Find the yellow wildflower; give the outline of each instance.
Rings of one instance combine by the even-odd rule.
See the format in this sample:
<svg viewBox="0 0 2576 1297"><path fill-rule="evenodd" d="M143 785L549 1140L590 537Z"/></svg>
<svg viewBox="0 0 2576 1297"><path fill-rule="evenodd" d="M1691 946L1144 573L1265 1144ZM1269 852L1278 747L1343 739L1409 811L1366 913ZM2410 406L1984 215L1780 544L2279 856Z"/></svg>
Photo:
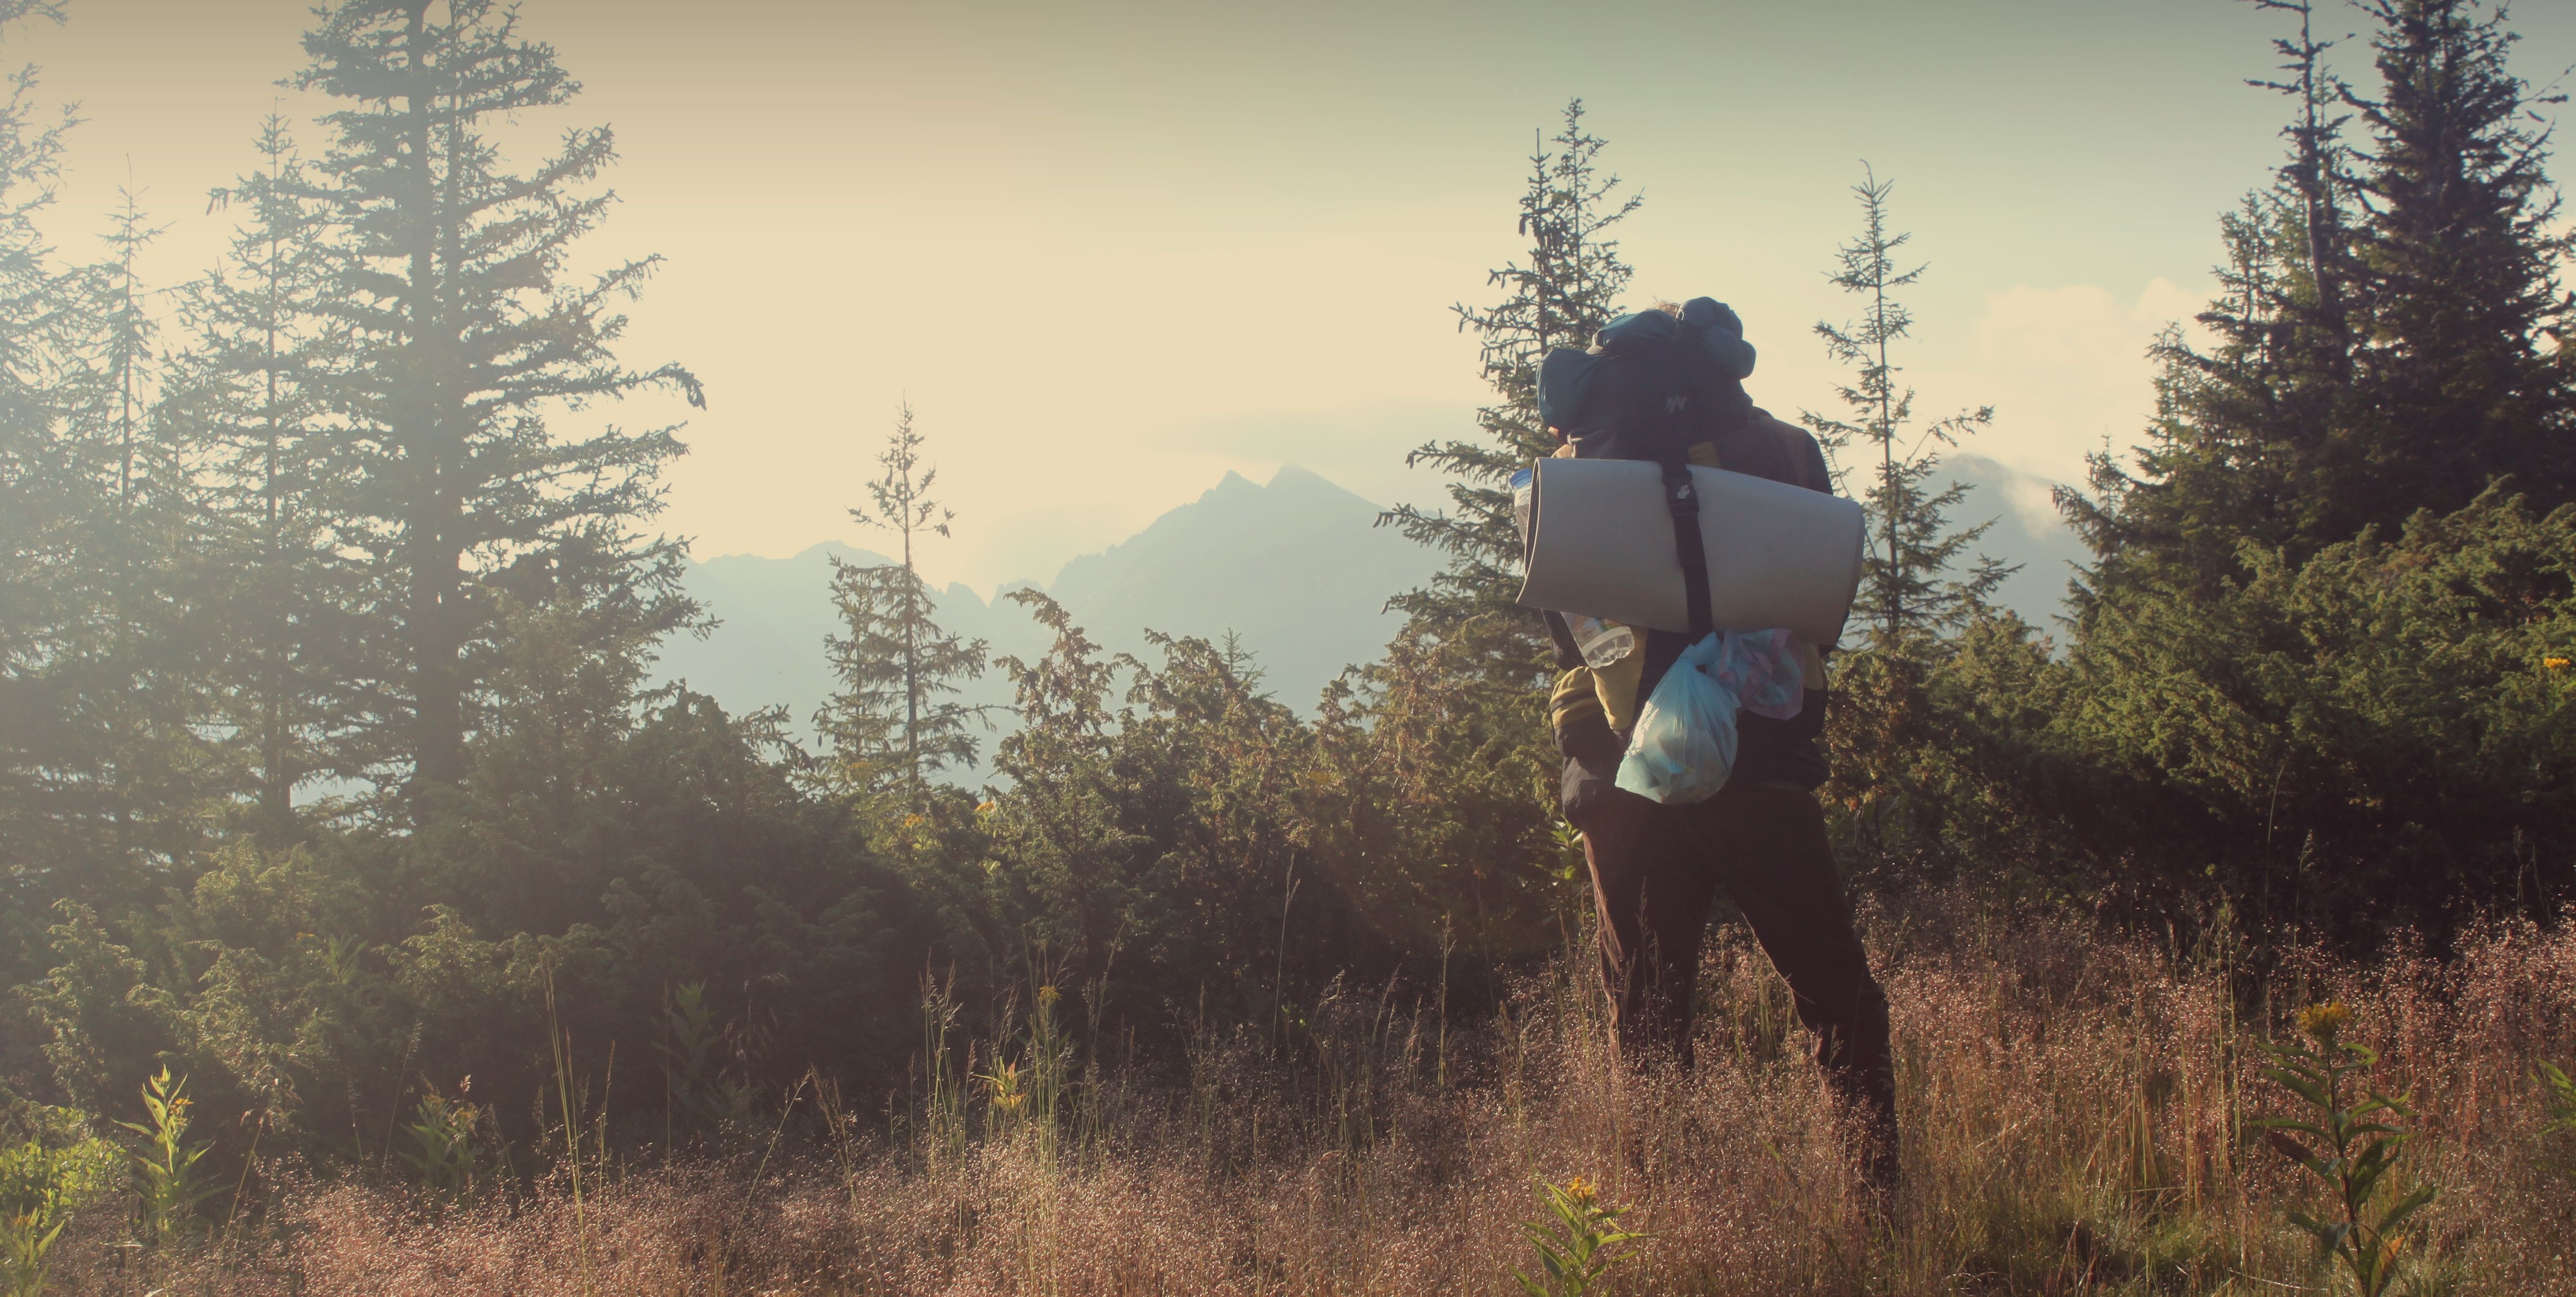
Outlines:
<svg viewBox="0 0 2576 1297"><path fill-rule="evenodd" d="M2543 668L2554 673L2566 670L2571 663L2571 659L2563 656L2548 656L2543 658L2542 662Z"/></svg>
<svg viewBox="0 0 2576 1297"><path fill-rule="evenodd" d="M2302 1009L2298 1016L2298 1027L2301 1032L2322 1044L2332 1044L2341 1028L2349 1021L2349 1009L2339 1001L2329 1001Z"/></svg>
<svg viewBox="0 0 2576 1297"><path fill-rule="evenodd" d="M1596 1186L1588 1177L1577 1175L1567 1182L1564 1188L1565 1194L1575 1199L1588 1201L1596 1197Z"/></svg>

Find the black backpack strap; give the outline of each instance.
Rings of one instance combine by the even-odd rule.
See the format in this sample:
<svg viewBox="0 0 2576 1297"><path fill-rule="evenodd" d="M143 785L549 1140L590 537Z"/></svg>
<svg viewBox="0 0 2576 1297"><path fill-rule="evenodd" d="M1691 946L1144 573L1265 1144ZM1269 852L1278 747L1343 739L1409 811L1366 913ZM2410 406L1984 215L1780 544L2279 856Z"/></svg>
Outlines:
<svg viewBox="0 0 2576 1297"><path fill-rule="evenodd" d="M1586 661L1568 625L1559 613L1545 610L1543 616L1554 651L1554 664L1558 670L1563 671L1586 665Z"/></svg>
<svg viewBox="0 0 2576 1297"><path fill-rule="evenodd" d="M1704 544L1699 524L1699 497L1687 464L1677 458L1661 461L1665 500L1672 521L1676 550L1684 580L1690 643L1696 643L1712 632L1709 582Z"/></svg>

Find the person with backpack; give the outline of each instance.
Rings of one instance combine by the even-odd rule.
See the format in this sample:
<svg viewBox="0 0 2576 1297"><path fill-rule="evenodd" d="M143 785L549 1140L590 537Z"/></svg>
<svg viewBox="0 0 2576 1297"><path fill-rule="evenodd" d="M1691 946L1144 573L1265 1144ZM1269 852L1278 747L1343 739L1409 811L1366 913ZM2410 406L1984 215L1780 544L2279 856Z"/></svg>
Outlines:
<svg viewBox="0 0 2576 1297"><path fill-rule="evenodd" d="M1583 838L1597 905L1600 967L1620 1059L1633 1069L1692 1065L1691 1002L1703 938L1716 895L1732 900L1791 989L1798 1017L1817 1037L1816 1056L1831 1087L1859 1120L1863 1177L1882 1201L1896 1180L1897 1134L1887 1001L1859 940L1814 791L1830 774L1819 745L1828 695L1819 646L1799 646L1804 699L1791 720L1741 712L1735 765L1717 794L1694 804L1662 804L1616 786L1617 772L1642 708L1693 638L1680 632L1645 629L1621 658L1606 665L1588 664L1564 617L1546 613L1560 673L1551 692L1550 716L1564 762L1560 809ZM1729 307L1705 297L1621 317L1601 330L1589 351L1559 349L1544 359L1539 382L1540 414L1560 440L1559 457L1650 460L1664 466L1667 483L1688 483L1687 465L1727 470L1832 493L1820 445L1806 432L1754 407L1743 386L1756 357ZM1703 581L1694 504L1675 503L1672 517L1640 517L1637 527L1680 530L1686 574Z"/></svg>

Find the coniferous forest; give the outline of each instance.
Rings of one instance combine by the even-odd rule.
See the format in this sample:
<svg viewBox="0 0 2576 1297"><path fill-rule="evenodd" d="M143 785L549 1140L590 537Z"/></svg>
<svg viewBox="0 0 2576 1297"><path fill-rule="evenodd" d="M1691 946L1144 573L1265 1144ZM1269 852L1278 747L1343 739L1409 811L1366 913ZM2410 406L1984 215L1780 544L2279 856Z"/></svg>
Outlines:
<svg viewBox="0 0 2576 1297"><path fill-rule="evenodd" d="M1993 410L1918 410L1904 376L1919 266L1898 181L1855 168L1849 231L1826 274L1848 311L1806 335L1846 376L1802 414L1869 526L1862 590L1832 670L1827 820L1894 1013L1904 1178L1892 1203L1866 1201L1786 991L1731 917L1706 951L1696 1072L1631 1076L1606 1059L1582 845L1559 815L1546 630L1515 602L1522 549L1507 478L1556 446L1536 411L1538 358L1644 305L1618 237L1641 200L1573 101L1529 156L1518 207L1491 213L1526 248L1455 309L1492 391L1476 425L1409 453L1448 475L1448 504L1383 518L1446 564L1426 588L1391 592L1402 630L1303 713L1265 690L1256 645L1160 635L1131 657L1036 590L1011 596L1052 645L1023 659L946 630L914 553L952 523L936 426L903 410L848 504L898 561L835 570L834 696L815 717L735 713L652 672L657 648L706 625L656 513L687 429L620 423L619 396L706 398L690 368L627 343L656 263L571 269L610 211L615 139L598 127L525 148L514 114L579 102L573 71L491 0L347 0L318 9L279 115L243 125L262 162L210 200L234 230L223 264L184 284L137 279L155 217L129 198L97 260L68 257L41 234L74 122L26 75L0 111L0 914L0 1268L13 1292L1620 1293L2521 1293L2576 1284L2576 659L2576 239L2549 175L2548 92L2516 69L2509 14L2479 0L2360 0L2345 44L2303 0L2255 0L2278 25L2281 157L2211 229L2221 293L2159 340L2153 421L2056 501L2090 553L2051 625L2009 611L1943 451L1972 444ZM10 30L80 17L43 0L0 0ZM990 675L1010 684L1008 716L958 692Z"/></svg>

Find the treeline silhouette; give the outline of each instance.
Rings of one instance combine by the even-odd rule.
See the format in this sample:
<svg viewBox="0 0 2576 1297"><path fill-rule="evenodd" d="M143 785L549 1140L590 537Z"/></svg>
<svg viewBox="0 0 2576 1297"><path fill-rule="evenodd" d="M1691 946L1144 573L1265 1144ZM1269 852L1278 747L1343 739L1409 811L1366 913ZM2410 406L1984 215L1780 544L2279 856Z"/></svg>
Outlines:
<svg viewBox="0 0 2576 1297"><path fill-rule="evenodd" d="M1535 417L1535 364L1636 304L1614 226L1633 210L1575 103L1529 162L1522 258L1492 274L1493 303L1457 308L1496 394L1478 429L1414 453L1454 475L1449 507L1388 518L1450 559L1383 654L1329 687L1312 722L1264 695L1252 646L1161 638L1154 661L1109 655L1042 595L1015 595L1054 638L1041 657L997 662L940 626L910 541L950 519L933 495L934 442L903 416L864 515L902 534L906 563L841 572L823 748L800 749L777 714L734 716L686 688L648 686L655 645L703 621L678 587L682 545L650 530L680 430L610 423L617 397L703 394L687 368L621 357L623 315L654 263L573 276L574 249L606 216L610 133L586 127L518 170L498 143L505 120L573 103L578 86L505 6L361 0L328 8L305 41L314 124L257 123L260 168L211 197L237 228L223 265L178 286L138 282L152 219L129 197L97 262L66 264L38 233L70 127L23 77L0 120L0 766L0 957L18 991L0 1018L0 1078L19 1139L132 1115L145 1076L185 1075L218 1165L256 1186L251 1153L381 1174L399 1130L467 1094L521 1144L604 1103L636 1141L690 1140L819 1073L854 1095L902 1092L947 1067L923 1052L924 1002L1003 1035L1043 987L1094 1052L1150 1074L1214 1030L1284 1030L1339 981L1474 998L1586 922L1580 847L1556 815L1546 645L1517 588L1508 474L1555 445ZM1863 599L1833 666L1831 819L1856 883L1894 908L1929 890L2173 933L2299 934L2362 949L2405 927L2438 944L2478 915L2553 917L2570 896L2576 564L2576 316L2536 95L2509 70L2501 15L2461 0L2370 0L2372 78L2347 85L2308 36L2285 41L2288 156L2221 224L2222 297L2160 343L2156 415L2135 458L2107 456L2060 503L2094 553L2054 634L1999 608L1936 452L1995 415L1918 420L1898 374L1912 268L1875 175L1834 273L1859 315L1819 330L1852 374L1833 413L1806 413L1873 520ZM953 684L985 669L1008 674L1017 712L980 793L931 777L987 740Z"/></svg>

